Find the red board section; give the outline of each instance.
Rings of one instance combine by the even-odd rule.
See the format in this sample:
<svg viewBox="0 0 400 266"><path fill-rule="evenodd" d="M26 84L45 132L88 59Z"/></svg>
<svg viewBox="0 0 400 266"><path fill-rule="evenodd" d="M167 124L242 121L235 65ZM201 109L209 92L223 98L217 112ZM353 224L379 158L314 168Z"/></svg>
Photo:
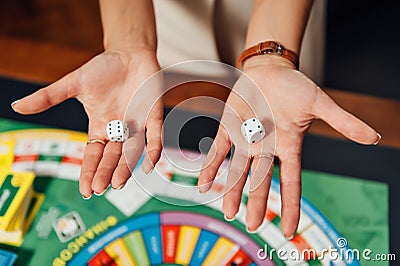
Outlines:
<svg viewBox="0 0 400 266"><path fill-rule="evenodd" d="M32 154L30 155L15 155L14 160L14 162L28 162L26 161L32 162L36 162L38 159L39 155L37 154Z"/></svg>
<svg viewBox="0 0 400 266"><path fill-rule="evenodd" d="M308 242L300 235L296 235L291 241L291 243L295 245L299 251L303 254L303 250L312 250L312 249ZM314 253L304 252L304 258L307 262L308 261L315 258Z"/></svg>
<svg viewBox="0 0 400 266"><path fill-rule="evenodd" d="M161 231L162 229L162 241L164 253L163 255L164 257L164 263L173 263L175 262L175 258L178 239L180 226L171 225L169 226L162 226Z"/></svg>
<svg viewBox="0 0 400 266"><path fill-rule="evenodd" d="M103 250L102 250L88 262L88 266L117 266L117 265L107 253Z"/></svg>
<svg viewBox="0 0 400 266"><path fill-rule="evenodd" d="M68 163L73 164L80 165L82 164L82 160L81 158L77 158L65 156L64 158L63 156L62 163Z"/></svg>

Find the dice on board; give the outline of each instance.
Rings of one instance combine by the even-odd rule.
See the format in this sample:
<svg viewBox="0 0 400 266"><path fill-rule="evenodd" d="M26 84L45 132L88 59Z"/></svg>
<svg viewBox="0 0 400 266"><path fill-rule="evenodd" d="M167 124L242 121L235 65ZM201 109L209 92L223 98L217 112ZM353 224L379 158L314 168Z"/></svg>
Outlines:
<svg viewBox="0 0 400 266"><path fill-rule="evenodd" d="M107 125L106 129L107 133L107 136L111 142L122 142L126 141L129 136L129 129L127 123L123 121L119 120L111 120Z"/></svg>
<svg viewBox="0 0 400 266"><path fill-rule="evenodd" d="M264 138L265 134L265 130L262 124L258 119L254 118L251 118L247 120L242 124L241 129L242 134L247 141L247 142L251 143L255 143L260 141Z"/></svg>

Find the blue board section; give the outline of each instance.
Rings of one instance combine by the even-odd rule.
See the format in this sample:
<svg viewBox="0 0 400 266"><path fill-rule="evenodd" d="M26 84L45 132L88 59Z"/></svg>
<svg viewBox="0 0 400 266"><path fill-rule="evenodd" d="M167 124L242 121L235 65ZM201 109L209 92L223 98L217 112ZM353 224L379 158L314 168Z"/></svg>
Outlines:
<svg viewBox="0 0 400 266"><path fill-rule="evenodd" d="M16 254L12 253L8 251L2 250L0 250L0 265L3 266L12 266L14 263L17 257Z"/></svg>
<svg viewBox="0 0 400 266"><path fill-rule="evenodd" d="M147 228L156 227L160 227L160 213L152 213L131 219L120 224L111 229L99 237L94 242L87 246L74 256L72 260L67 265L86 265L86 262L90 260L93 256L106 247L107 245L131 232L138 230L142 230Z"/></svg>
<svg viewBox="0 0 400 266"><path fill-rule="evenodd" d="M219 237L218 235L208 231L204 230L201 231L201 232L192 257L189 265L201 265L213 247L215 243L218 239Z"/></svg>
<svg viewBox="0 0 400 266"><path fill-rule="evenodd" d="M161 264L163 261L162 245L161 232L159 225L158 227L147 228L143 230L142 229L142 233L146 248L150 262L151 265L154 265Z"/></svg>

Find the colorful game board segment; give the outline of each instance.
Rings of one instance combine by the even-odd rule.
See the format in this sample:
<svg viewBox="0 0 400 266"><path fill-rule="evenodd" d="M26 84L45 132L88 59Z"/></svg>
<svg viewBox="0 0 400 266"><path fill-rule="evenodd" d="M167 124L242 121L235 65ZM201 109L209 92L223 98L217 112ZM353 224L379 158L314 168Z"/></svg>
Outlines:
<svg viewBox="0 0 400 266"><path fill-rule="evenodd" d="M36 175L43 176L51 176L65 179L78 180L80 171L85 143L87 138L85 134L71 131L66 131L54 129L35 129L28 131L15 131L9 133L15 144L12 168L17 171L34 171Z"/></svg>
<svg viewBox="0 0 400 266"><path fill-rule="evenodd" d="M241 261L241 265L249 265L253 262L259 265L275 265L269 260L260 260L257 256L257 251L261 248L252 239L234 227L219 220L202 214L186 212L167 211L159 213L153 213L134 218L111 229L107 234L114 235L112 239L105 236L101 237L85 248L71 260L70 265L78 265L83 261L95 261L97 256L104 257L104 252L111 258L115 258L116 254L124 257L124 261L133 261L133 264L124 264L114 260L117 265L144 265L141 263L148 263L152 265L168 264L191 265L224 265L230 262Z"/></svg>

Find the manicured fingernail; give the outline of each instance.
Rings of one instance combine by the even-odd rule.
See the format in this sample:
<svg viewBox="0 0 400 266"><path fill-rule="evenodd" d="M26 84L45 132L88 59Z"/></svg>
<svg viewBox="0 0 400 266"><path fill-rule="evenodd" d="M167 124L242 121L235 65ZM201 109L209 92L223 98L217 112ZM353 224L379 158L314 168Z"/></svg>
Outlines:
<svg viewBox="0 0 400 266"><path fill-rule="evenodd" d="M91 194L87 197L86 197L82 195L82 198L85 200L89 200L92 196L92 194Z"/></svg>
<svg viewBox="0 0 400 266"><path fill-rule="evenodd" d="M202 194L206 193L211 188L213 183L211 182L206 184L200 185L198 185L199 192Z"/></svg>
<svg viewBox="0 0 400 266"><path fill-rule="evenodd" d="M112 190L116 191L120 190L124 188L125 184L124 184L120 185L120 186L116 188L112 188Z"/></svg>
<svg viewBox="0 0 400 266"><path fill-rule="evenodd" d="M377 145L380 141L382 137L379 133L377 133L378 139L374 144L373 142L373 145Z"/></svg>
<svg viewBox="0 0 400 266"><path fill-rule="evenodd" d="M231 218L229 218L225 215L224 214L224 219L229 222L233 221L234 219L235 221L235 216L234 216Z"/></svg>
<svg viewBox="0 0 400 266"><path fill-rule="evenodd" d="M106 191L107 190L103 190L103 191L99 193L95 192L93 193L97 196L102 196Z"/></svg>
<svg viewBox="0 0 400 266"><path fill-rule="evenodd" d="M153 168L149 168L151 169L146 169L142 171L147 175L151 174L153 170Z"/></svg>
<svg viewBox="0 0 400 266"><path fill-rule="evenodd" d="M255 234L257 231L257 229L253 230L251 230L247 227L246 226L246 231L250 234Z"/></svg>
<svg viewBox="0 0 400 266"><path fill-rule="evenodd" d="M290 241L291 240L294 238L294 234L288 237L285 238Z"/></svg>
<svg viewBox="0 0 400 266"><path fill-rule="evenodd" d="M15 100L15 101L11 103L11 106L14 110L14 105L21 100Z"/></svg>

